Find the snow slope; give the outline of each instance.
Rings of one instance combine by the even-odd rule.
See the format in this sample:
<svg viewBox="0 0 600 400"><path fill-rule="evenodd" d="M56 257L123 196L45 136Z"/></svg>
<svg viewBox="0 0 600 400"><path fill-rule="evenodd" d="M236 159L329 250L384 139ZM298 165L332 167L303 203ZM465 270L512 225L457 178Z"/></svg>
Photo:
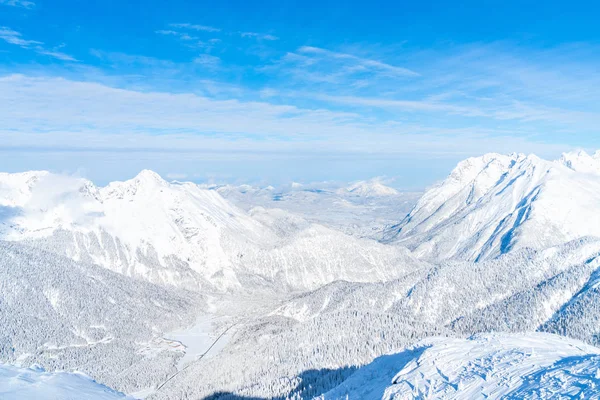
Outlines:
<svg viewBox="0 0 600 400"><path fill-rule="evenodd" d="M583 398L590 399L600 397L600 349L575 340L554 335L537 333L518 335L496 334L479 335L466 339L427 339L398 354L382 356L369 365L361 368L339 386L323 395L320 399L417 399L428 398L445 399L530 398Z"/></svg>
<svg viewBox="0 0 600 400"><path fill-rule="evenodd" d="M597 345L600 329L597 324L600 314L597 306L600 296L600 239L586 238L542 251L522 250L480 263L447 262L422 268L395 280L377 283L336 282L312 291L300 294L280 305L272 314L294 319L300 322L340 312L375 310L401 316L407 324L444 327L458 335L468 335L479 332L494 331L522 332L539 330L566 335Z"/></svg>
<svg viewBox="0 0 600 400"><path fill-rule="evenodd" d="M84 262L97 264L128 276L139 277L153 282L196 290L203 289L212 290L245 289L253 285L280 287L297 289L314 288L337 279L368 281L393 278L420 264L406 249L392 248L375 242L352 237L276 210L259 209L249 213L233 205L214 190L208 190L191 183L168 183L152 171L142 171L137 177L124 182L114 182L104 187L97 187L87 180L65 177L44 172L31 172L20 174L0 174L0 239L18 241Z"/></svg>
<svg viewBox="0 0 600 400"><path fill-rule="evenodd" d="M85 375L77 373L58 372L50 373L38 368L21 368L0 364L0 399L8 400L89 400L133 399L97 383Z"/></svg>
<svg viewBox="0 0 600 400"><path fill-rule="evenodd" d="M564 154L558 161L545 161L533 155L514 154L510 155L490 154L462 161L442 183L427 191L404 220L386 232L385 241L403 244L413 250L415 254L428 260L455 259L478 261L493 258L513 250L527 247L543 249L588 235L600 236L600 152L592 156L582 152Z"/></svg>

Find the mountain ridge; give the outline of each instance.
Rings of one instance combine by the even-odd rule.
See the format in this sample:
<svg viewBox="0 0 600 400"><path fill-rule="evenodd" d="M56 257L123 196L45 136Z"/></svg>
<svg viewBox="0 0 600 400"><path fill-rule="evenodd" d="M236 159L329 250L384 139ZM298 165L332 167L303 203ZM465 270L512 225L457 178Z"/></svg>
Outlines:
<svg viewBox="0 0 600 400"><path fill-rule="evenodd" d="M269 209L243 210L226 199L219 193L188 182L167 182L153 171L143 170L135 178L110 183L103 187L96 187L91 181L47 173L5 174L0 177L0 189L6 194L0 202L0 237L5 240L20 241L81 261L98 264L117 272L158 283L179 286L190 289L245 290L246 282L263 280L262 285L300 289L313 288L337 279L360 280L389 279L421 264L404 248L386 246L373 240L353 237L286 212ZM327 258L327 247L339 250L334 257Z"/></svg>
<svg viewBox="0 0 600 400"><path fill-rule="evenodd" d="M538 250L589 235L600 236L600 194L600 152L593 157L584 152L564 153L560 160L546 161L534 155L513 154L509 155L489 154L460 162L445 180L427 191L407 216L398 224L387 229L383 238L384 242L404 244L419 256L429 260L458 259L470 261L478 261L492 258L516 248L531 247Z"/></svg>

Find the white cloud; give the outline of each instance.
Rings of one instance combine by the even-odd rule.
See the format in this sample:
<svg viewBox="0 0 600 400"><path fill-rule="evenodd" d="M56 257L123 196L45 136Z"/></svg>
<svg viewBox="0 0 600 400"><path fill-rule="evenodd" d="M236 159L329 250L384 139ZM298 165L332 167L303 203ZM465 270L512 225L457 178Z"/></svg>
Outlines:
<svg viewBox="0 0 600 400"><path fill-rule="evenodd" d="M60 60L67 61L78 61L77 59L72 56L62 52L56 51L46 50L42 48L38 48L37 47L36 52L40 54L49 56Z"/></svg>
<svg viewBox="0 0 600 400"><path fill-rule="evenodd" d="M244 38L254 38L263 40L274 41L279 39L278 37L270 34L264 34L253 32L242 32L241 31L240 36Z"/></svg>
<svg viewBox="0 0 600 400"><path fill-rule="evenodd" d="M170 36L174 36L182 40L188 41L193 40L197 40L200 38L193 36L189 35L189 34L177 31L171 30L157 30L156 33L163 35Z"/></svg>
<svg viewBox="0 0 600 400"><path fill-rule="evenodd" d="M119 89L91 82L79 82L58 78L29 77L20 75L11 75L0 78L0 92L7 95L0 97L0 111L2 146L25 147L91 149L95 150L206 152L218 153L261 152L318 154L324 152L331 154L350 153L373 154L451 154L469 155L491 150L500 151L536 151L543 154L562 146L539 143L516 131L507 132L473 127L450 129L434 125L413 125L395 121L377 121L359 114L321 109L303 109L295 106L236 100L216 100L188 93L177 94Z"/></svg>
<svg viewBox="0 0 600 400"><path fill-rule="evenodd" d="M279 97L293 100L297 98L317 103L324 107L351 110L380 118L394 118L427 125L435 121L446 126L465 127L481 126L504 130L526 129L534 136L589 144L591 135L596 135L600 119L597 109L600 93L594 89L600 85L600 75L596 70L598 47L593 45L562 46L554 49L528 53L506 44L475 45L447 48L443 51L407 52L403 56L410 66L419 64L419 76L390 79L387 73L393 65L347 53L335 52L315 47L304 46L282 57L278 63L263 68L262 71L278 76L283 84L278 87L269 81L270 88L278 89ZM362 54L369 53L365 48L356 51ZM393 54L393 52L379 49L382 54Z"/></svg>
<svg viewBox="0 0 600 400"><path fill-rule="evenodd" d="M31 1L25 0L0 0L0 4L10 6L20 7L27 8L31 8L35 7L35 3Z"/></svg>
<svg viewBox="0 0 600 400"><path fill-rule="evenodd" d="M35 45L40 45L44 43L33 40L27 40L22 37L22 34L7 27L0 27L0 39L1 39L10 44L16 45L24 48L28 48Z"/></svg>
<svg viewBox="0 0 600 400"><path fill-rule="evenodd" d="M348 60L353 61L356 63L352 68L365 69L372 69L386 72L397 76L418 77L420 74L410 69L389 64L376 60L365 58L350 54L332 51L320 48L309 46L303 46L298 49L299 53L315 55L327 58Z"/></svg>
<svg viewBox="0 0 600 400"><path fill-rule="evenodd" d="M411 69L387 63L374 59L362 57L347 53L337 52L310 46L302 46L294 52L288 52L278 60L266 66L258 68L261 71L287 77L286 82L290 85L304 86L308 83L315 84L315 89L324 89L320 84L342 87L346 90L372 87L379 85L390 87L392 83L405 82L421 78L420 74Z"/></svg>
<svg viewBox="0 0 600 400"><path fill-rule="evenodd" d="M34 51L39 54L49 56L64 61L77 61L74 57L62 52L48 49L43 47L44 43L39 41L24 39L22 34L7 27L0 27L0 39L1 39L10 44L18 46L24 49L29 49Z"/></svg>
<svg viewBox="0 0 600 400"><path fill-rule="evenodd" d="M175 180L182 180L188 178L189 175L185 173L177 173L169 172L171 173L167 173L166 176L168 179Z"/></svg>
<svg viewBox="0 0 600 400"><path fill-rule="evenodd" d="M207 54L202 54L195 58L193 62L197 64L211 68L213 68L217 67L220 63L220 58L218 57Z"/></svg>
<svg viewBox="0 0 600 400"><path fill-rule="evenodd" d="M213 49L215 45L221 41L219 38L213 38L206 40L202 40L197 36L189 35L189 24L170 24L171 27L188 28L183 31L170 29L164 30L158 30L154 32L164 36L170 36L179 40L183 46L196 50L201 49L208 52ZM220 31L215 28L207 27L203 27L205 31L211 32Z"/></svg>
<svg viewBox="0 0 600 400"><path fill-rule="evenodd" d="M222 30L221 29L209 26L203 25L194 24L186 23L176 23L168 25L175 28L182 28L199 31L210 32L219 32Z"/></svg>

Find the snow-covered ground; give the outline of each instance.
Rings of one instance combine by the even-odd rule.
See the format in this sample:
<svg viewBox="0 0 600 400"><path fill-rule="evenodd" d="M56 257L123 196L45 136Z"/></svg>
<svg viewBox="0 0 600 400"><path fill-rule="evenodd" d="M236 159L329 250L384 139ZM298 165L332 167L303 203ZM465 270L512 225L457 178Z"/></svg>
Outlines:
<svg viewBox="0 0 600 400"><path fill-rule="evenodd" d="M501 398L520 399L572 398L591 399L600 397L600 349L576 340L550 334L530 333L517 335L497 334L484 334L465 339L427 339L400 353L382 356L353 374L342 384L323 395L320 399L360 399L364 400L387 399L497 399Z"/></svg>
<svg viewBox="0 0 600 400"><path fill-rule="evenodd" d="M93 400L134 399L100 384L83 374L62 372L47 372L39 368L20 368L8 365L0 364L0 399L7 400Z"/></svg>
<svg viewBox="0 0 600 400"><path fill-rule="evenodd" d="M201 356L204 358L217 354L227 343L229 339L226 328L222 331L217 331L213 322L214 317L208 316L201 316L194 325L188 328L172 332L165 335L167 338L180 342L185 348L185 355L179 359L178 368L180 370L190 362L197 359Z"/></svg>

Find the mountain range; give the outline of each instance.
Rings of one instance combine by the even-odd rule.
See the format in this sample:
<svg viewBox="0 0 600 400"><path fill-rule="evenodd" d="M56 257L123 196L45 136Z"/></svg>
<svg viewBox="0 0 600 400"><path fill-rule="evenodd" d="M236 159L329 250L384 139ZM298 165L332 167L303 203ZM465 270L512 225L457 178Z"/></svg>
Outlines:
<svg viewBox="0 0 600 400"><path fill-rule="evenodd" d="M168 183L152 171L143 171L133 179L123 182L114 182L104 187L96 187L92 182L79 178L69 178L44 172L0 175L0 237L5 240L22 242L78 261L97 264L125 275L142 278L151 282L196 290L222 290L247 287L248 281L261 281L262 285L295 289L314 288L338 279L369 281L393 278L421 264L405 248L386 246L377 242L353 237L280 210L257 208L247 212L227 201L217 191L204 189L192 183ZM388 268L389 265L407 266L402 268Z"/></svg>
<svg viewBox="0 0 600 400"><path fill-rule="evenodd" d="M0 361L17 368L40 365L49 371L80 371L103 384L139 399L226 398L478 398L476 394L517 398L567 394L587 396L597 382L600 306L600 153L573 152L552 162L524 154L489 154L460 162L447 178L421 194L401 192L386 186L378 179L345 185L296 183L284 188L168 182L152 171L143 171L132 179L99 187L88 180L40 171L0 175ZM199 343L212 345L193 354ZM561 349L559 358L550 350Z"/></svg>

